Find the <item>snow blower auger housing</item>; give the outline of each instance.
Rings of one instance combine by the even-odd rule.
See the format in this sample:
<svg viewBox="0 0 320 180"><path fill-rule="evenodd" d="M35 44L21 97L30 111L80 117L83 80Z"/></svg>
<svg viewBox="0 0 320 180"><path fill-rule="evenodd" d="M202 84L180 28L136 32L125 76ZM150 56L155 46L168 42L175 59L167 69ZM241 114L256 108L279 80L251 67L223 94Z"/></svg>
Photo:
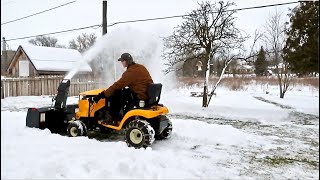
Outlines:
<svg viewBox="0 0 320 180"><path fill-rule="evenodd" d="M105 115L109 108L107 99L100 99L97 103L93 103L92 98L104 90L102 89L98 89L79 93L78 104L66 105L70 84L70 80L63 80L59 85L57 94L53 101L55 100L55 104L51 107L33 108L29 108L27 113L26 124L29 127L33 127L43 129L48 129L53 133L59 133L66 134L71 137L86 136L88 131L99 130L102 132L108 132L112 130L118 131L123 130L125 131L125 140L128 146L138 148L151 146L155 140L167 139L171 136L172 128L172 122L164 115L169 112L166 106L159 104L162 86L161 84L151 84L148 89L149 100L145 101L145 106L139 107L127 105L121 109L120 117L121 119L112 124L105 124L101 122L105 117Z"/></svg>

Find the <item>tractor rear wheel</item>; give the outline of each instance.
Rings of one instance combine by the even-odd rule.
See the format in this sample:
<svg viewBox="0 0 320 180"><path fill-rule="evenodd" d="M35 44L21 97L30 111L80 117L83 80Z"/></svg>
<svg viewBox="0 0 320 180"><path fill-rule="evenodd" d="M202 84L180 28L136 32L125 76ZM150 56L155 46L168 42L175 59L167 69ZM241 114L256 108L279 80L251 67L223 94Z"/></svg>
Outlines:
<svg viewBox="0 0 320 180"><path fill-rule="evenodd" d="M139 148L143 147L145 148L149 146L154 142L155 138L154 139L155 133L155 132L151 125L146 121L144 120L133 120L128 124L125 135L125 140L128 146L131 147Z"/></svg>
<svg viewBox="0 0 320 180"><path fill-rule="evenodd" d="M73 121L71 122L70 122L67 128L67 133L69 137L73 137L82 136L86 135L87 131L85 124L81 121Z"/></svg>

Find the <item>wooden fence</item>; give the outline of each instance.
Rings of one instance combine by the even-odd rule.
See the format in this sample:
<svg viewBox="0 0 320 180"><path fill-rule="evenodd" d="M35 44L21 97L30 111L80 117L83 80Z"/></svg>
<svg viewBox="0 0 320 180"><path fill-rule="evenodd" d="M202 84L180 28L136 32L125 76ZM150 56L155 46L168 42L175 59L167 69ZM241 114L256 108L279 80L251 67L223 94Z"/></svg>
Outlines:
<svg viewBox="0 0 320 180"><path fill-rule="evenodd" d="M54 95L57 93L57 89L60 83L63 79L63 77L55 76L56 77L46 76L44 77L22 78L1 78L1 99L12 96L31 96L50 95ZM95 82L90 79L85 79L72 79L69 90L69 96L75 96L84 91L91 90L99 88L106 88L106 83L99 82Z"/></svg>

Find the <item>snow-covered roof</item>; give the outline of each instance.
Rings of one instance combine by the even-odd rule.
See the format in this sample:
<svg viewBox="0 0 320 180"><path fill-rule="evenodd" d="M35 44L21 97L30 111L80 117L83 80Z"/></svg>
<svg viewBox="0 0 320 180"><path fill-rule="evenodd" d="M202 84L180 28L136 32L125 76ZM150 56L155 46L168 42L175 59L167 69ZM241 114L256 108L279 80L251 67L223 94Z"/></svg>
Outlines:
<svg viewBox="0 0 320 180"><path fill-rule="evenodd" d="M238 60L238 62L240 65L244 65L248 63L244 60Z"/></svg>
<svg viewBox="0 0 320 180"><path fill-rule="evenodd" d="M278 68L276 65L270 66L267 67L270 69L275 69L279 68L282 69L280 68L285 68L285 65L283 63L279 63L278 66Z"/></svg>
<svg viewBox="0 0 320 180"><path fill-rule="evenodd" d="M241 66L245 69L253 69L253 66L247 65L246 65Z"/></svg>
<svg viewBox="0 0 320 180"><path fill-rule="evenodd" d="M79 69L80 72L92 72L92 70L88 63L83 63L83 58L81 54L77 50L71 49L60 48L48 47L39 46L27 45L21 45L22 49L23 49L30 60L38 71L69 71L78 66L78 65L81 61L81 65Z"/></svg>

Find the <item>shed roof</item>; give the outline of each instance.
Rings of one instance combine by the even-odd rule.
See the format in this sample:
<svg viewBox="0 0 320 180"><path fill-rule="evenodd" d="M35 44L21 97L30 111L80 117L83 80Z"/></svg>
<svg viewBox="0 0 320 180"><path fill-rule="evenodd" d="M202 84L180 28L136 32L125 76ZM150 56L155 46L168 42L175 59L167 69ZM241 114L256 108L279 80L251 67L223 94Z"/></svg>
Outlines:
<svg viewBox="0 0 320 180"><path fill-rule="evenodd" d="M39 46L27 45L22 45L19 47L21 47L35 67L38 71L69 71L76 67L81 63L81 66L79 67L79 71L84 72L92 72L92 70L90 66L87 62L84 62L82 55L77 50L71 49L60 48L50 47Z"/></svg>

